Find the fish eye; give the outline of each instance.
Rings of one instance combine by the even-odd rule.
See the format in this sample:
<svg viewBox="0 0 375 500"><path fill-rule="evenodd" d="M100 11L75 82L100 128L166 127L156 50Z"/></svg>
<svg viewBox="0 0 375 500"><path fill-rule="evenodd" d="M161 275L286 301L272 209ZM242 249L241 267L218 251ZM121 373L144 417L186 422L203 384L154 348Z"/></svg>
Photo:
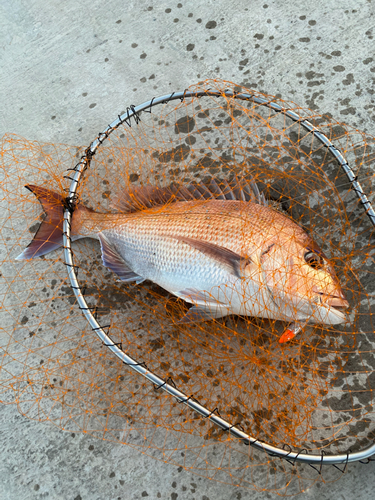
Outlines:
<svg viewBox="0 0 375 500"><path fill-rule="evenodd" d="M324 261L322 256L310 250L305 253L304 258L307 264L314 269L320 269L324 266Z"/></svg>

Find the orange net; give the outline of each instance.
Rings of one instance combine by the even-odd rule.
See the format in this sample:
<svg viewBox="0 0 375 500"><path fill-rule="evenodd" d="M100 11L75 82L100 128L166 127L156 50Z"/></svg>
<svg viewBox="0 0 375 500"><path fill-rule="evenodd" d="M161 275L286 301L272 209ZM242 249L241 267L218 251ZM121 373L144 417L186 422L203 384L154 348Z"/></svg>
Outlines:
<svg viewBox="0 0 375 500"><path fill-rule="evenodd" d="M190 304L153 282L124 283L102 263L100 242L89 237L71 243L80 287L90 309L116 345L150 370L255 439L280 448L323 454L355 452L371 444L375 434L373 403L375 376L373 306L374 283L374 229L339 162L321 140L292 118L262 103L229 96L223 91L250 92L227 82L209 81L188 89L197 93L208 88L218 93L167 101L122 123L99 147L77 188L79 203L98 212L112 213L111 202L138 186L176 187L232 183L234 179L253 179L267 201L269 209L291 220L310 234L328 258L349 304L345 324L306 323L291 341L281 344L278 340L290 323L284 319L233 314L206 321L187 323L180 322ZM245 444L155 386L125 365L101 342L84 317L69 283L62 248L34 260L14 260L28 245L43 219L41 206L34 194L24 189L25 184L45 187L66 198L73 169L83 154L85 148L32 142L9 134L2 139L2 259L0 363L0 398L4 404L15 403L23 416L52 423L65 430L88 433L98 438L123 443L161 460L167 461L206 477L252 489L274 491L283 496L298 493L320 480L329 481L339 478L343 472L331 466L314 469L307 464L282 460ZM251 94L290 110L320 129L344 156L371 202L373 195L374 138L294 104L257 93Z"/></svg>

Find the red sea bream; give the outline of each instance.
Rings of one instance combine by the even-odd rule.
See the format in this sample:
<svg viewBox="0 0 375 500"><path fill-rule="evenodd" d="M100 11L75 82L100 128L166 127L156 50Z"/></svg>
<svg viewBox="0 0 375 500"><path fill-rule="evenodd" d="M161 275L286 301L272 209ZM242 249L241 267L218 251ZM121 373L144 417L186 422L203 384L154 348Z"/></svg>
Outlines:
<svg viewBox="0 0 375 500"><path fill-rule="evenodd" d="M193 305L181 322L210 320L232 314L281 320L292 323L281 337L280 342L288 341L307 323L333 325L347 322L343 311L348 305L332 266L316 244L299 225L283 213L268 206L255 184L236 180L236 184L226 182L218 183L212 180L209 185L193 184L183 188L158 188L150 186L131 188L113 203L113 213L98 213L78 203L72 218L72 240L85 237L100 239L103 263L124 282L150 280L176 296ZM47 214L32 242L17 259L29 259L43 255L62 245L63 197L45 188L29 185L27 188L37 196Z"/></svg>

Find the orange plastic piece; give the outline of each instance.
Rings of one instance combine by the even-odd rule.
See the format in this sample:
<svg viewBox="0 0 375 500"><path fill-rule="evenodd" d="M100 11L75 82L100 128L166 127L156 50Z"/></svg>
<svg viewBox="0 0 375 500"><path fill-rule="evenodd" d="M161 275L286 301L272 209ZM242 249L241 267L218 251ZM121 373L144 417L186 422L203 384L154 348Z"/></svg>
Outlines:
<svg viewBox="0 0 375 500"><path fill-rule="evenodd" d="M284 343L289 341L294 338L296 334L294 330L287 329L282 335L279 340L279 343Z"/></svg>

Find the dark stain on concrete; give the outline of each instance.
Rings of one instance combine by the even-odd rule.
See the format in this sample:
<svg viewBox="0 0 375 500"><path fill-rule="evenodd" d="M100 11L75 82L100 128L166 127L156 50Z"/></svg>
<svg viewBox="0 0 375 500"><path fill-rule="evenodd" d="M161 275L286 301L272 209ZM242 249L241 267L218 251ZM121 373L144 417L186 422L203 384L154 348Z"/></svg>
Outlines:
<svg viewBox="0 0 375 500"><path fill-rule="evenodd" d="M195 127L195 121L194 117L189 117L191 116L187 115L180 118L176 121L174 130L175 134L179 134L184 133L184 134L189 133L193 131Z"/></svg>
<svg viewBox="0 0 375 500"><path fill-rule="evenodd" d="M346 77L343 81L342 83L345 85L349 85L353 83L354 83L354 75L352 73L348 73Z"/></svg>
<svg viewBox="0 0 375 500"><path fill-rule="evenodd" d="M137 181L139 179L139 175L135 173L131 173L133 174L130 174L129 179L129 181L133 183Z"/></svg>
<svg viewBox="0 0 375 500"><path fill-rule="evenodd" d="M38 229L40 225L40 222L37 222L35 223L28 228L28 231L33 234L35 234Z"/></svg>
<svg viewBox="0 0 375 500"><path fill-rule="evenodd" d="M160 163L168 163L172 161L177 163L183 161L189 155L190 151L190 147L186 144L182 144L176 147L169 150L161 152L154 152L152 156L160 161Z"/></svg>

